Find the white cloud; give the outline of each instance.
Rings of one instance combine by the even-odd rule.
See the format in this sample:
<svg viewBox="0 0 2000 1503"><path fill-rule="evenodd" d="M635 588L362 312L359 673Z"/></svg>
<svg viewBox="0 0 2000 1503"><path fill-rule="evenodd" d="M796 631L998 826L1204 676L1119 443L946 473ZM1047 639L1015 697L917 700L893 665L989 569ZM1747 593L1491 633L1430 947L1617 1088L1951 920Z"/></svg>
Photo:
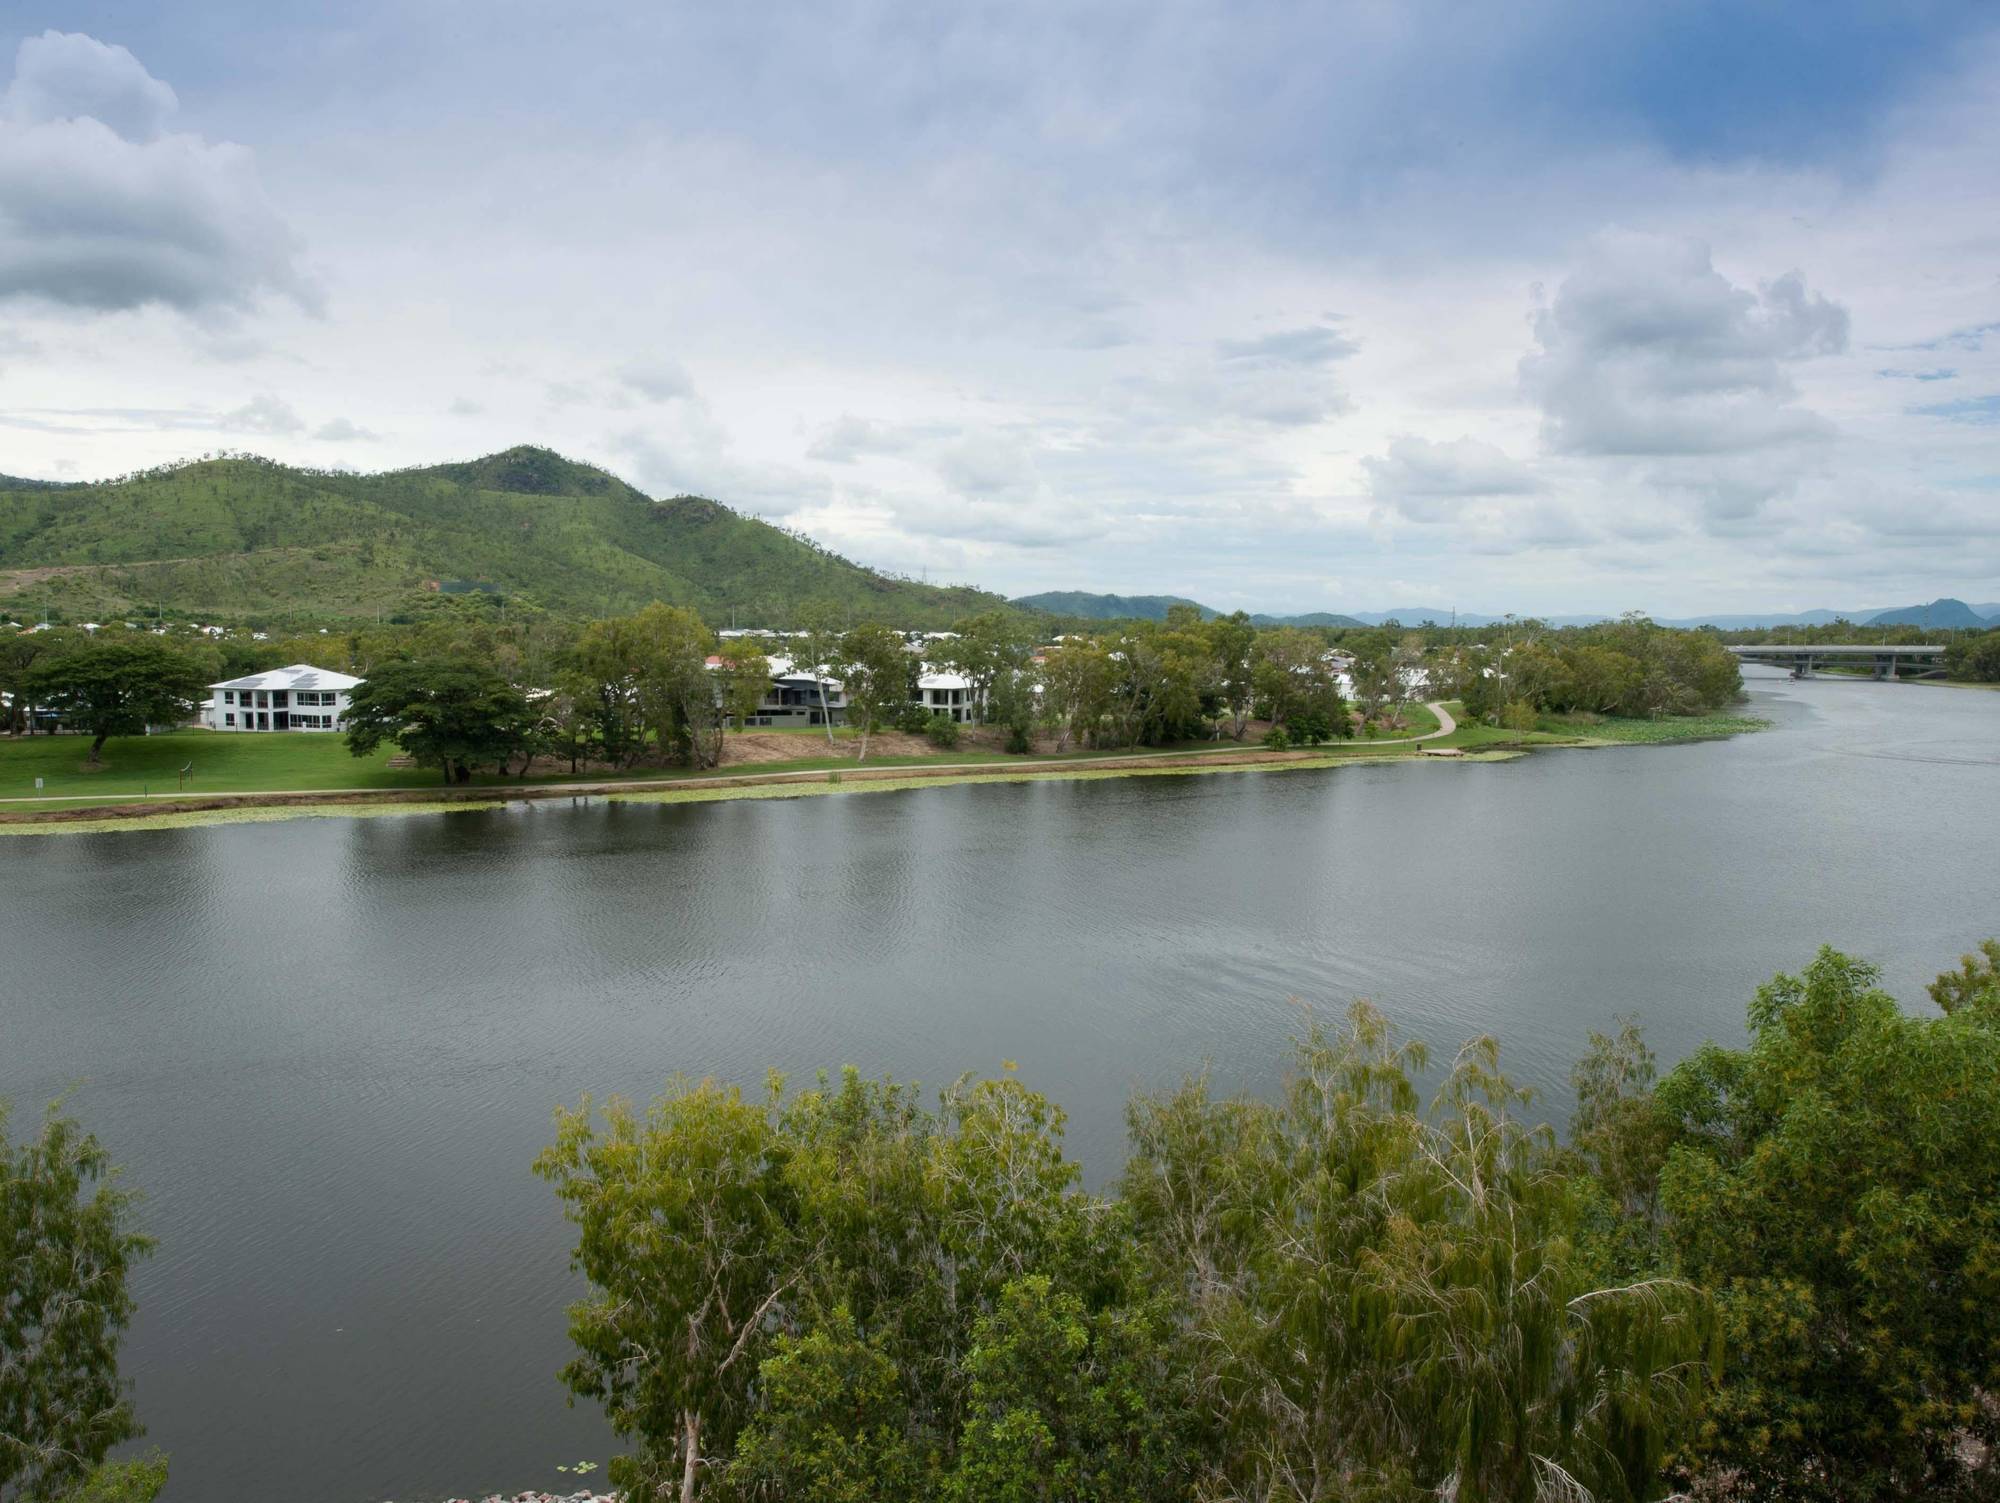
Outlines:
<svg viewBox="0 0 2000 1503"><path fill-rule="evenodd" d="M617 373L618 379L625 385L650 401L661 402L695 397L695 386L686 368L677 361L665 358L655 358L623 366Z"/></svg>
<svg viewBox="0 0 2000 1503"><path fill-rule="evenodd" d="M286 436L302 432L307 425L297 412L281 399L269 393L260 393L245 404L223 415L215 424L221 429L276 436Z"/></svg>
<svg viewBox="0 0 2000 1503"><path fill-rule="evenodd" d="M323 424L315 430L314 437L319 440L337 442L373 441L379 438L377 434L354 423L346 417L337 417Z"/></svg>
<svg viewBox="0 0 2000 1503"><path fill-rule="evenodd" d="M1528 467L1510 458L1496 446L1468 437L1440 443L1408 435L1394 440L1385 456L1372 456L1362 460L1374 497L1390 505L1410 520L1422 522L1447 521L1477 499L1533 494L1542 487Z"/></svg>
<svg viewBox="0 0 2000 1503"><path fill-rule="evenodd" d="M298 240L263 191L249 150L166 129L178 105L171 87L150 76L126 49L52 31L20 43L13 80L0 101L0 298L24 298L89 311L116 311L160 303L191 314L244 309L267 291L284 294L303 306L317 306L317 293L297 265Z"/></svg>
<svg viewBox="0 0 2000 1503"><path fill-rule="evenodd" d="M1667 456L1730 454L1813 440L1827 432L1821 418L1797 406L1787 365L1812 356L1836 354L1846 347L1849 318L1846 309L1806 289L1802 276L1788 272L1753 292L1733 285L1715 270L1707 246L1689 239L1621 232L1604 234L1533 321L1539 350L1522 361L1523 384L1543 407L1546 440L1555 450L1577 454Z"/></svg>

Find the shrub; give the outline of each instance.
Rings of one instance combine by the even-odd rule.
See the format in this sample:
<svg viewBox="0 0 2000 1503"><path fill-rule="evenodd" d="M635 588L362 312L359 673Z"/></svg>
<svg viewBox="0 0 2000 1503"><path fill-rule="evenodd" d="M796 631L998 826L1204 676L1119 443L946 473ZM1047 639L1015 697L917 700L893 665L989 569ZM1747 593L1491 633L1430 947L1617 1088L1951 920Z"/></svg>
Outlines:
<svg viewBox="0 0 2000 1503"><path fill-rule="evenodd" d="M960 725L948 715L934 712L929 718L924 732L933 745L941 749L951 749L959 743Z"/></svg>
<svg viewBox="0 0 2000 1503"><path fill-rule="evenodd" d="M1026 754L1033 750L1030 728L1027 723L1018 721L1009 725L1005 751L1011 754Z"/></svg>
<svg viewBox="0 0 2000 1503"><path fill-rule="evenodd" d="M895 729L907 734L916 735L925 734L929 728L932 713L920 703L911 701L900 709L895 719Z"/></svg>
<svg viewBox="0 0 2000 1503"><path fill-rule="evenodd" d="M1332 731L1327 715L1318 711L1306 711L1293 716L1287 727L1291 743L1301 746L1316 746L1331 739Z"/></svg>
<svg viewBox="0 0 2000 1503"><path fill-rule="evenodd" d="M1291 738L1283 726L1273 726L1263 736L1262 743L1265 748L1273 750L1287 750L1291 745Z"/></svg>

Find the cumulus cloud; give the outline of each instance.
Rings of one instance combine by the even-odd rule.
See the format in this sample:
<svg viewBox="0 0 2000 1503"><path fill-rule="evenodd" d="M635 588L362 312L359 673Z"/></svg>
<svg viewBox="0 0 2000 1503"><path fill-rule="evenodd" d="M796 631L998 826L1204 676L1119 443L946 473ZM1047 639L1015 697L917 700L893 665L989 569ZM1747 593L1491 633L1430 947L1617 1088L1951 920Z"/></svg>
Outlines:
<svg viewBox="0 0 2000 1503"><path fill-rule="evenodd" d="M1402 437L1392 442L1386 455L1363 459L1372 495L1414 522L1448 521L1475 500L1530 495L1541 488L1532 472L1496 447L1469 437L1438 443L1418 437Z"/></svg>
<svg viewBox="0 0 2000 1503"><path fill-rule="evenodd" d="M689 372L677 361L667 358L657 358L624 366L616 373L620 383L651 401L660 402L691 398L696 394Z"/></svg>
<svg viewBox="0 0 2000 1503"><path fill-rule="evenodd" d="M379 436L372 431L357 425L345 417L336 417L320 426L314 433L314 437L320 440L339 442L362 441L373 441Z"/></svg>
<svg viewBox="0 0 2000 1503"><path fill-rule="evenodd" d="M1246 339L1219 341L1218 354L1226 361L1290 367L1320 367L1355 354L1359 346L1339 330L1327 325L1314 325Z"/></svg>
<svg viewBox="0 0 2000 1503"><path fill-rule="evenodd" d="M296 411L281 399L269 393L261 393L242 406L223 415L216 425L222 429L276 436L292 435L303 431L307 424Z"/></svg>
<svg viewBox="0 0 2000 1503"><path fill-rule="evenodd" d="M155 304L199 314L246 307L266 292L280 293L311 309L318 295L297 265L298 240L265 194L247 148L169 129L178 103L170 86L152 77L129 51L85 36L51 31L20 43L13 79L0 99L0 297L32 299L89 311L119 311Z"/></svg>
<svg viewBox="0 0 2000 1503"><path fill-rule="evenodd" d="M1788 272L1751 293L1716 272L1707 247L1695 241L1635 233L1603 236L1533 320L1539 350L1521 362L1523 385L1542 404L1545 440L1559 452L1583 455L1676 456L1742 453L1819 438L1828 431L1820 417L1797 406L1788 364L1845 349L1849 323L1847 310L1821 295L1808 293L1802 276Z"/></svg>
<svg viewBox="0 0 2000 1503"><path fill-rule="evenodd" d="M909 426L878 423L849 414L843 414L818 434L806 450L807 457L833 463L851 463L865 456L903 454L911 450L918 441L919 434Z"/></svg>

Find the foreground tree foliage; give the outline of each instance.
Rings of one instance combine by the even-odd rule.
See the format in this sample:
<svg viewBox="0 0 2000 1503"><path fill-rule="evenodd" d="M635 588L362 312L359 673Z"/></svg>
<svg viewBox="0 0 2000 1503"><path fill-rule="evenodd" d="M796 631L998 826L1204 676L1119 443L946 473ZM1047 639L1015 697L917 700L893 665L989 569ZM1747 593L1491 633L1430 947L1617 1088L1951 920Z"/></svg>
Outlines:
<svg viewBox="0 0 2000 1503"><path fill-rule="evenodd" d="M1661 1184L1668 1236L1678 1267L1714 1292L1730 1348L1729 1376L1708 1407L1691 1455L1706 1466L1736 1472L1756 1497L1822 1500L1886 1497L1992 1497L2000 1486L1991 1451L2000 1441L2000 1004L1992 946L1932 990L1951 1009L1944 1017L1910 1017L1879 986L1876 968L1827 949L1799 976L1779 976L1760 990L1748 1013L1753 1042L1743 1051L1707 1045L1663 1079L1653 1095L1669 1141Z"/></svg>
<svg viewBox="0 0 2000 1503"><path fill-rule="evenodd" d="M126 1285L130 1269L153 1245L133 1228L133 1195L118 1183L104 1147L75 1121L52 1106L38 1134L17 1144L9 1141L5 1110L0 1108L0 1501L150 1499L165 1482L165 1461L105 1463L107 1450L142 1433L117 1370L117 1349L134 1308Z"/></svg>
<svg viewBox="0 0 2000 1503"><path fill-rule="evenodd" d="M1931 988L1944 1016L1907 1016L1879 989L1873 968L1832 951L1758 991L1747 1050L1708 1045L1661 1079L1634 1019L1588 1039L1567 1146L1541 1126L1483 1038L1440 1069L1365 1003L1336 1027L1308 1016L1278 1099L1218 1098L1202 1076L1129 1104L1130 1161L1110 1193L1086 1194L1062 1148L1062 1112L1014 1078L957 1081L927 1108L915 1087L846 1075L789 1095L775 1076L759 1101L716 1083L676 1081L644 1115L624 1103L559 1113L557 1140L538 1162L580 1229L575 1261L596 1292L572 1311L572 1393L598 1399L635 1450L612 1466L632 1499L1080 1503L1255 1499L1262 1503L1645 1503L1684 1489L1711 1499L1840 1501L1995 1496L2000 1334L2000 946L1989 941Z"/></svg>

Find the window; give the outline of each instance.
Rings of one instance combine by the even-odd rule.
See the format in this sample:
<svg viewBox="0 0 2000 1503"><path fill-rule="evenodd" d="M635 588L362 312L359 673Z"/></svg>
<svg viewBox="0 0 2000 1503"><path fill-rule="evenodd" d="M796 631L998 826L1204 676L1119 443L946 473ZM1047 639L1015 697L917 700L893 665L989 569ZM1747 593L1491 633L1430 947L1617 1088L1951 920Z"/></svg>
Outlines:
<svg viewBox="0 0 2000 1503"><path fill-rule="evenodd" d="M225 704L234 705L236 700L234 691L224 691L224 700Z"/></svg>
<svg viewBox="0 0 2000 1503"><path fill-rule="evenodd" d="M269 708L269 695L267 691L257 691L256 696L256 704L259 709L265 709Z"/></svg>
<svg viewBox="0 0 2000 1503"><path fill-rule="evenodd" d="M226 726L234 727L236 721L236 717L234 713L226 713L224 717L224 722Z"/></svg>

